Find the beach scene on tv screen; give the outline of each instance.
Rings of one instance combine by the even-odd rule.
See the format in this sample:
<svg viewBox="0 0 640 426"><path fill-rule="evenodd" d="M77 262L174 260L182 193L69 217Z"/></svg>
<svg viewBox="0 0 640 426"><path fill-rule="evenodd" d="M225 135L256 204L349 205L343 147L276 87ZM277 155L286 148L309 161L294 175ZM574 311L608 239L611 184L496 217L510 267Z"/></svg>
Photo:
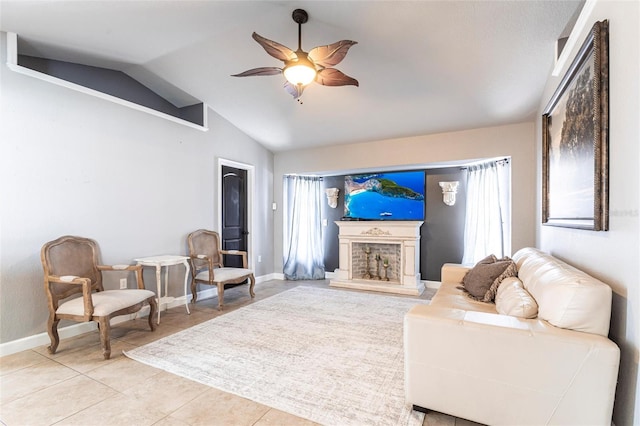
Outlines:
<svg viewBox="0 0 640 426"><path fill-rule="evenodd" d="M353 175L345 176L345 211L344 217L350 219L377 220L424 220L424 171L413 171L409 172L399 172Z"/></svg>

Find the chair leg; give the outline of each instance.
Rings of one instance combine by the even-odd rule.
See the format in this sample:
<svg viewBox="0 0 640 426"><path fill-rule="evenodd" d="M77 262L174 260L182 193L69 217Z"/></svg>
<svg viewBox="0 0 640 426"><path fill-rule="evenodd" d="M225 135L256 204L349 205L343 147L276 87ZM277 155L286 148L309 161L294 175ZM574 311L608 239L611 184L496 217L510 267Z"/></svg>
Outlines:
<svg viewBox="0 0 640 426"><path fill-rule="evenodd" d="M191 301L192 304L195 304L197 299L197 284L194 278L191 283L192 300Z"/></svg>
<svg viewBox="0 0 640 426"><path fill-rule="evenodd" d="M157 303L155 297L151 297L147 300L148 304L149 302L150 310L148 318L148 321L151 331L155 331L156 326L156 322L152 320L155 318L155 314L157 310Z"/></svg>
<svg viewBox="0 0 640 426"><path fill-rule="evenodd" d="M57 328L60 320L55 318L55 316L51 316L48 321L47 329L50 339L51 345L46 348L50 354L55 354L56 351L59 344L59 337Z"/></svg>
<svg viewBox="0 0 640 426"><path fill-rule="evenodd" d="M249 277L250 281L249 291L251 298L254 298L255 296L254 288L255 284L255 278L253 274Z"/></svg>
<svg viewBox="0 0 640 426"><path fill-rule="evenodd" d="M99 326L101 344L103 351L103 356L105 360L109 360L111 352L110 339L110 321L109 317L100 317L98 321L98 328Z"/></svg>
<svg viewBox="0 0 640 426"><path fill-rule="evenodd" d="M218 310L221 311L223 310L224 296L224 285L223 283L219 283L217 284L218 296L218 302L219 300L218 306Z"/></svg>

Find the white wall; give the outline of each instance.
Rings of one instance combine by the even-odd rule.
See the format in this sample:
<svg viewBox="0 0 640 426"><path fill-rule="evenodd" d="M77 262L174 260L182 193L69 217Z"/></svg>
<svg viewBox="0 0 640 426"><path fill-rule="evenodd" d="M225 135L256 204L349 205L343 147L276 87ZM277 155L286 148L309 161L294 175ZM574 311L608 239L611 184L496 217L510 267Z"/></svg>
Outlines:
<svg viewBox="0 0 640 426"><path fill-rule="evenodd" d="M513 226L512 241L512 251L535 244L535 221L536 215L535 194L532 190L535 186L535 123L517 124L455 132L336 146L290 151L275 154L274 177L274 197L280 207L282 203L282 178L287 173L315 173L361 169L373 170L386 168L414 166L422 167L434 163L506 156L511 156L512 178L512 222ZM274 270L282 272L282 208L276 211L274 227Z"/></svg>
<svg viewBox="0 0 640 426"><path fill-rule="evenodd" d="M12 72L5 65L6 33L2 34L0 78L0 344L44 332L47 318L47 312L40 259L42 243L66 234L80 235L96 239L100 246L104 264L130 263L134 257L186 253L186 234L200 227L214 229L217 223L217 159L221 157L255 166L255 193L253 223L254 257L262 255L263 263L255 264L258 277L272 272L272 218L273 154L216 114L209 111L209 132L203 132L93 97ZM170 295L182 296L181 268L170 273ZM145 280L150 288L155 288L153 271L145 270ZM105 285L111 289L117 284L114 278Z"/></svg>
<svg viewBox="0 0 640 426"><path fill-rule="evenodd" d="M621 348L621 366L614 410L614 422L617 426L640 424L640 391L638 383L638 365L640 342L640 251L639 203L640 189L640 177L638 171L640 164L640 2L598 1L588 19L587 26L579 33L578 42L571 55L572 59L595 22L609 19L609 57L610 93L609 100L610 122L610 151L609 232L598 232L542 226L539 213L537 222L537 240L540 248L584 270L609 284L614 292L613 307L610 336ZM539 116L559 83L571 60L557 77L549 77L540 105ZM541 125L539 121L536 128L537 154L538 163L541 164ZM538 166L538 207L541 202L541 174Z"/></svg>

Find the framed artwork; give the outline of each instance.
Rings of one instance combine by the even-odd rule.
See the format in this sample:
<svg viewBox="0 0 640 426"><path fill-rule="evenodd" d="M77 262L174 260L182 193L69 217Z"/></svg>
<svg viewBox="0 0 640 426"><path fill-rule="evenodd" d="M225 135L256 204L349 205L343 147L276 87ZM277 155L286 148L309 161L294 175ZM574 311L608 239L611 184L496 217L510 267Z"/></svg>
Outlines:
<svg viewBox="0 0 640 426"><path fill-rule="evenodd" d="M551 98L542 115L542 190L542 222L546 225L602 231L608 230L608 90L608 20L595 23L589 35Z"/></svg>

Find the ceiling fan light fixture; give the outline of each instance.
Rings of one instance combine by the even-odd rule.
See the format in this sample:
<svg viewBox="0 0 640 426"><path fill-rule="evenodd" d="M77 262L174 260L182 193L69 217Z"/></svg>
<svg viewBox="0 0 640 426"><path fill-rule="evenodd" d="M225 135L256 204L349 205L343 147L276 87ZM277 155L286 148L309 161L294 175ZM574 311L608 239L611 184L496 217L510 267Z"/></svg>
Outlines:
<svg viewBox="0 0 640 426"><path fill-rule="evenodd" d="M305 57L298 52L297 51L299 57L297 61L292 61L286 65L283 71L285 78L292 84L305 86L314 81L317 73L315 66Z"/></svg>
<svg viewBox="0 0 640 426"><path fill-rule="evenodd" d="M302 51L302 31L301 26L308 21L308 13L301 9L295 9L291 16L298 26L298 49L295 51L279 43L265 38L253 31L252 38L261 45L269 55L284 62L284 68L270 66L251 69L231 76L237 77L262 76L284 74L286 81L283 88L298 101L305 87L313 82L326 86L341 86L350 85L359 86L358 80L346 75L333 67L342 61L350 47L358 43L350 40L343 40L327 45L315 47L308 52Z"/></svg>

